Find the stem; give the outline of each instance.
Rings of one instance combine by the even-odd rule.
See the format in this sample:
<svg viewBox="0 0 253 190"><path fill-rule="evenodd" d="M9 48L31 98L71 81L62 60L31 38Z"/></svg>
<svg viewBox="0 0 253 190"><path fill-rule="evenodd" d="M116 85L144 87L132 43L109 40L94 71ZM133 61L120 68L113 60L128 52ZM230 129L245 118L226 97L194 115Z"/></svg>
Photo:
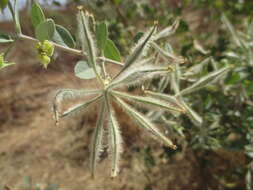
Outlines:
<svg viewBox="0 0 253 190"><path fill-rule="evenodd" d="M106 70L105 64L105 60L103 60L102 63L102 72L105 79L107 75ZM104 52L103 51L101 52L103 57L104 57Z"/></svg>
<svg viewBox="0 0 253 190"><path fill-rule="evenodd" d="M18 11L15 10L18 9L18 4L17 0L14 2L14 9L13 6L10 2L9 0L8 5L8 6L12 16L13 20L15 24L16 33L21 34L22 32L21 33L21 28L20 23L18 19L19 19L19 15L15 15L18 14Z"/></svg>
<svg viewBox="0 0 253 190"><path fill-rule="evenodd" d="M76 55L83 56L87 56L86 54L82 53L82 51L77 49L71 48L64 46L58 44L54 42L51 42L55 47L62 50ZM97 59L101 60L102 61L106 61L106 62L121 66L125 65L123 64L125 63L120 62L110 59L103 57L98 57ZM21 34L17 36L19 37L18 38L34 42L38 42L40 41L32 37L22 34Z"/></svg>
<svg viewBox="0 0 253 190"><path fill-rule="evenodd" d="M18 10L19 6L19 0L15 0L14 3L14 11L15 15L14 13L15 19L14 17L15 21L15 25L17 33L20 34L22 33L21 28L19 14L19 8Z"/></svg>

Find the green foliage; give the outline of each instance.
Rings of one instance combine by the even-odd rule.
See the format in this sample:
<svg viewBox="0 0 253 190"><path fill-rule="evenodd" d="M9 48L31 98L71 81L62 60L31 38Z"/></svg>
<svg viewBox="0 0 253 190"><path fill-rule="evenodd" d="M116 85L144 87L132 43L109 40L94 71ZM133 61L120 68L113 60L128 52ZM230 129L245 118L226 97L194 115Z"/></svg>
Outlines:
<svg viewBox="0 0 253 190"><path fill-rule="evenodd" d="M100 48L102 52L103 51L104 51L108 38L108 30L107 26L105 22L100 23L98 26L97 24L96 31L96 37L99 50Z"/></svg>
<svg viewBox="0 0 253 190"><path fill-rule="evenodd" d="M77 63L74 69L75 75L76 76L79 78L84 79L92 79L96 77L96 75L93 69L89 67L89 66L86 61L81 61L77 62ZM97 67L98 72L100 73L100 69L101 68Z"/></svg>
<svg viewBox="0 0 253 190"><path fill-rule="evenodd" d="M119 51L112 40L108 39L106 41L104 52L105 57L113 60L118 61L120 62L121 60L121 56Z"/></svg>
<svg viewBox="0 0 253 190"><path fill-rule="evenodd" d="M38 25L46 20L43 11L38 3L34 2L36 3L33 3L31 10L31 20L34 28L36 28Z"/></svg>
<svg viewBox="0 0 253 190"><path fill-rule="evenodd" d="M54 21L51 19L47 19L47 20L42 22L36 27L35 34L36 38L40 41L48 40L52 40L53 36L54 36L55 30L56 30Z"/></svg>
<svg viewBox="0 0 253 190"><path fill-rule="evenodd" d="M67 29L62 26L56 24L55 26L56 28L53 38L53 41L60 45L72 48L75 48L76 44L71 34Z"/></svg>

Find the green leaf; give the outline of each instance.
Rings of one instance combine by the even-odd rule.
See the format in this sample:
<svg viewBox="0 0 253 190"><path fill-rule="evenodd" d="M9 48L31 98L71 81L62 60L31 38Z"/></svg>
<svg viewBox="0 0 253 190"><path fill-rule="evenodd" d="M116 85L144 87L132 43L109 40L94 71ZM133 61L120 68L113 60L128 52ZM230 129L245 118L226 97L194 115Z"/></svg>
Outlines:
<svg viewBox="0 0 253 190"><path fill-rule="evenodd" d="M184 58L176 55L172 53L171 53L168 51L166 51L161 48L154 42L152 42L151 45L155 50L161 54L164 58L169 60L170 61L171 59L178 63L182 63L184 62Z"/></svg>
<svg viewBox="0 0 253 190"><path fill-rule="evenodd" d="M42 9L41 8L39 4L35 2L36 3L33 3L31 11L31 18L32 24L34 27L35 28L41 23L45 21L45 16Z"/></svg>
<svg viewBox="0 0 253 190"><path fill-rule="evenodd" d="M169 71L167 67L158 65L154 65L148 64L153 60L152 58L148 58L136 63L137 66L133 67L132 65L128 71L123 73L116 78L112 80L110 84L110 88L113 88L121 86L137 85L142 83L143 81L154 78L156 76L160 76L164 74L167 74Z"/></svg>
<svg viewBox="0 0 253 190"><path fill-rule="evenodd" d="M7 35L3 34L0 34L0 43L9 43L14 41L15 40L11 39L11 37Z"/></svg>
<svg viewBox="0 0 253 190"><path fill-rule="evenodd" d="M200 116L192 109L184 102L182 98L181 97L180 101L182 105L183 105L186 110L186 114L190 119L196 126L201 126L203 122L203 120L201 116Z"/></svg>
<svg viewBox="0 0 253 190"><path fill-rule="evenodd" d="M138 103L138 102L143 104L145 105L147 104L159 107L160 108L168 111L177 112L185 112L185 111L182 107L175 104L173 104L167 101L167 102L163 100L157 99L152 97L148 97L136 96L130 95L126 93L113 91L113 95L114 94L120 97L130 100L130 101Z"/></svg>
<svg viewBox="0 0 253 190"><path fill-rule="evenodd" d="M89 67L88 63L85 61L78 61L74 69L75 75L76 76L79 78L84 79L91 79L96 77L96 75L94 71L91 67ZM97 66L97 69L100 74L100 69L101 68Z"/></svg>
<svg viewBox="0 0 253 190"><path fill-rule="evenodd" d="M118 61L120 62L121 60L121 56L119 51L112 40L108 39L107 39L104 51L104 55L105 57L113 60Z"/></svg>
<svg viewBox="0 0 253 190"><path fill-rule="evenodd" d="M179 108L180 109L184 110L184 107L176 97L172 96L162 93L149 91L145 91L145 94L152 96L165 101L169 103L170 104L174 105L174 106Z"/></svg>
<svg viewBox="0 0 253 190"><path fill-rule="evenodd" d="M104 51L105 45L106 47L106 43L108 39L108 30L107 26L105 22L100 23L98 26L97 24L96 32L97 44L101 51Z"/></svg>
<svg viewBox="0 0 253 190"><path fill-rule="evenodd" d="M47 19L47 20L39 24L36 28L35 34L37 39L40 41L49 40L51 40L53 37L56 29L55 28L55 24L53 20L51 19Z"/></svg>
<svg viewBox="0 0 253 190"><path fill-rule="evenodd" d="M239 37L238 36L238 35L235 29L231 23L228 19L224 13L221 18L221 20L226 26L231 34L235 44L240 47L242 47L242 43Z"/></svg>
<svg viewBox="0 0 253 190"><path fill-rule="evenodd" d="M74 40L71 34L67 29L62 26L56 24L55 27L56 25L56 30L53 37L53 41L57 43L58 44L72 48L74 48L76 45Z"/></svg>
<svg viewBox="0 0 253 190"><path fill-rule="evenodd" d="M7 6L8 2L8 0L1 0L0 3L0 12Z"/></svg>
<svg viewBox="0 0 253 190"><path fill-rule="evenodd" d="M88 13L84 14L85 13L81 10L80 9L78 16L78 37L82 47L82 51L85 56L87 53L88 63L97 73L96 68L97 70L96 63L96 52L95 43L92 35L90 30L89 21L89 17Z"/></svg>
<svg viewBox="0 0 253 190"><path fill-rule="evenodd" d="M127 114L137 122L139 126L145 129L156 137L160 140L166 145L172 148L172 149L176 149L176 147L173 143L173 142L160 132L158 128L147 118L145 116L138 112L118 97L114 96L115 99L118 104L125 110Z"/></svg>
<svg viewBox="0 0 253 190"><path fill-rule="evenodd" d="M101 104L100 114L99 115L97 120L96 127L93 133L90 149L91 154L90 152L91 171L93 179L95 177L95 173L96 165L99 159L99 157L103 147L103 142L102 142L104 134L104 128L103 130L105 117L106 113L105 106L105 102L104 100Z"/></svg>
<svg viewBox="0 0 253 190"><path fill-rule="evenodd" d="M158 33L154 36L154 40L159 40L159 39L167 37L172 35L173 34L174 34L178 27L180 23L180 20L178 19L176 19L172 25L168 27L167 27Z"/></svg>
<svg viewBox="0 0 253 190"><path fill-rule="evenodd" d="M83 110L88 107L88 106L94 102L95 102L101 98L103 96L99 95L83 103L79 104L76 105L71 107L60 115L58 116L62 118L67 116L78 112L79 111Z"/></svg>
<svg viewBox="0 0 253 190"><path fill-rule="evenodd" d="M183 96L184 95L189 94L202 88L205 87L210 84L214 82L220 78L220 77L225 75L231 68L229 67L225 67L210 73L207 75L201 78L196 82L187 88L182 90L181 92L177 93L177 97L179 95Z"/></svg>
<svg viewBox="0 0 253 190"><path fill-rule="evenodd" d="M238 72L234 72L229 74L227 79L226 82L226 83L230 85L234 85L240 81L241 79L241 77L239 73Z"/></svg>
<svg viewBox="0 0 253 190"><path fill-rule="evenodd" d="M110 105L107 97L106 96L105 100L107 108L108 113L109 129L109 143L110 141L109 152L111 153L112 157L112 162L111 177L116 177L118 173L119 169L118 168L118 164L120 159L120 155L122 151L122 140L119 128L119 125L116 119L115 115L115 111L114 111L112 106Z"/></svg>
<svg viewBox="0 0 253 190"><path fill-rule="evenodd" d="M131 53L126 60L126 62L123 68L119 74L118 75L118 76L123 72L130 66L141 58L145 53L147 49L148 45L152 40L152 37L155 32L157 28L157 25L154 25L149 32L148 32L142 36L140 40L139 40L137 44L133 49Z"/></svg>
<svg viewBox="0 0 253 190"><path fill-rule="evenodd" d="M84 89L86 90L68 89L59 89L55 94L53 102L53 108L54 118L56 122L56 126L57 125L59 120L60 114L59 114L61 107L63 101L67 99L72 99L79 98L91 95L94 95L102 92L99 90L90 90Z"/></svg>

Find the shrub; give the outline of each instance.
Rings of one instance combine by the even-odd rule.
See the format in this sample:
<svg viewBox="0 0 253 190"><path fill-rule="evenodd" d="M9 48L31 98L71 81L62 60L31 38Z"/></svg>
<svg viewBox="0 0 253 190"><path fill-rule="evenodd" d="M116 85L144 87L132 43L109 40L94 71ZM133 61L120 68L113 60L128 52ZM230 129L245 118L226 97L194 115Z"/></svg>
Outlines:
<svg viewBox="0 0 253 190"><path fill-rule="evenodd" d="M31 11L31 20L35 30L35 38L23 34L21 28L19 20L17 0L14 0L14 4L8 1L8 6L11 11L16 30L15 35L2 34L0 42L5 43L13 43L18 39L29 40L35 42L39 60L44 67L47 68L55 49L61 49L74 54L83 56L83 60L78 62L74 69L76 76L85 80L95 78L99 85L99 89L61 89L57 91L53 100L53 113L57 125L60 119L89 108L90 104L98 103L100 108L90 147L90 157L91 173L94 178L96 166L101 152L105 148L104 139L106 134L108 134L107 142L111 160L111 177L117 176L119 170L118 166L122 149L122 140L119 126L115 112L115 105L121 107L123 111L141 127L147 131L154 137L165 145L176 150L176 145L152 123L160 116L166 124L183 114L189 117L193 124L199 127L203 126L203 119L189 106L190 104L186 96L200 89L217 81L226 75L231 68L229 66L219 67L215 67L212 72L206 74L200 77L199 74L206 63L205 61L199 64L188 68L183 58L176 55L168 45L163 43L162 39L166 38L174 33L179 24L178 19L170 26L158 32L158 23L154 21L154 25L146 32L137 34L139 39L126 58L122 61L120 53L113 41L109 39L107 26L105 22L97 24L94 18L91 14L79 7L77 16L78 34L75 41L71 33L62 26L55 24L54 19L47 19L38 3L33 3ZM62 103L74 98L82 98L86 100L83 103L73 106L66 110L61 107ZM114 64L122 68L114 77L107 70L107 64ZM0 65L2 69L13 64L4 60L4 58L9 51L9 49L1 55L1 61ZM141 90L138 95L130 94L130 92L125 92L127 87L133 86ZM171 87L170 95L164 92L168 85ZM144 110L152 110L150 120ZM188 81L183 89L180 81ZM148 109L136 109L139 104ZM155 114L154 109L160 110ZM6 3L0 5L5 8Z"/></svg>

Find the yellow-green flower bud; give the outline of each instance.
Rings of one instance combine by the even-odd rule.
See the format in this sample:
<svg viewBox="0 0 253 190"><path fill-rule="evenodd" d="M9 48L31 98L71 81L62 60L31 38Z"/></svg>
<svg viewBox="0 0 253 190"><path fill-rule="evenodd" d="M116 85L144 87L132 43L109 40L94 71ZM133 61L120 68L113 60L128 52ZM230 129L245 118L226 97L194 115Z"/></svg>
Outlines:
<svg viewBox="0 0 253 190"><path fill-rule="evenodd" d="M38 55L38 59L39 59L41 64L42 64L45 69L46 69L51 60L50 57L44 54L40 54Z"/></svg>
<svg viewBox="0 0 253 190"><path fill-rule="evenodd" d="M41 41L40 43L39 41L36 45L36 49L41 49L42 45Z"/></svg>
<svg viewBox="0 0 253 190"><path fill-rule="evenodd" d="M42 42L42 47L41 48L44 53L48 56L51 57L53 55L54 51L54 47L53 43L47 40L46 40Z"/></svg>

